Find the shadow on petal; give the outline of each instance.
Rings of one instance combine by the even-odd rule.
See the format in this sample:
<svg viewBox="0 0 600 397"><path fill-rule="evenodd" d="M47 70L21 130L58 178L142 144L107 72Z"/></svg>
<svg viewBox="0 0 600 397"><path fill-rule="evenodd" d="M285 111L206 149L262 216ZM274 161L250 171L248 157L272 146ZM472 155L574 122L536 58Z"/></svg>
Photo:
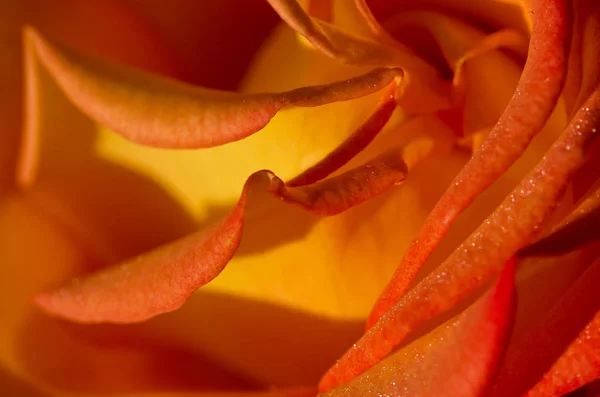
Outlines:
<svg viewBox="0 0 600 397"><path fill-rule="evenodd" d="M313 386L329 365L363 333L363 321L336 320L266 302L223 293L199 290L180 310L156 317L143 325L152 334L161 339L180 344L190 351L204 351L229 367L267 385L284 386Z"/></svg>
<svg viewBox="0 0 600 397"><path fill-rule="evenodd" d="M48 317L37 311L32 311L27 317L17 340L17 349L24 368L39 384L49 388L77 394L155 391L214 390L256 390L256 385L217 364L198 351L189 351L166 341L159 341L144 336L142 327L123 327L83 326L69 323Z"/></svg>

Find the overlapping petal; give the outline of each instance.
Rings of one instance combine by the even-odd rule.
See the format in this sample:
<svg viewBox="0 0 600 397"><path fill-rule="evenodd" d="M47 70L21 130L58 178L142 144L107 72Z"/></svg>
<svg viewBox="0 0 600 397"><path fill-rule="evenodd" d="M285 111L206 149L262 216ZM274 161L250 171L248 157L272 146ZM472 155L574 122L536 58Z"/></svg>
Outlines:
<svg viewBox="0 0 600 397"><path fill-rule="evenodd" d="M598 309L599 296L597 285L600 269L600 263L597 259L577 280L550 311L544 319L518 340L514 341L515 345L508 353L503 367L490 392L490 396L522 395L528 392L533 396L537 395L560 396L598 378L597 323L595 319ZM586 329L589 334L589 339L586 338ZM582 334L584 339L578 339ZM552 371L558 368L562 371Z"/></svg>
<svg viewBox="0 0 600 397"><path fill-rule="evenodd" d="M258 94L249 96L195 87L112 64L106 64L75 56L66 50L60 51L48 43L33 30L29 30L27 36L31 51L49 71L68 97L86 114L130 140L146 145L170 148L194 148L215 146L241 139L263 128L280 109L288 105L305 106L317 106L327 103L352 99L377 91L385 86L398 75L398 69L378 69L366 75L325 86L302 88L279 94Z"/></svg>
<svg viewBox="0 0 600 397"><path fill-rule="evenodd" d="M395 275L375 306L367 325L372 326L407 290L420 267L445 235L457 216L469 205L476 196L484 190L518 159L532 139L542 128L556 104L565 78L570 30L567 4L563 1L540 1L536 12L539 18L532 34L529 57L514 95L502 116L480 148L456 177L430 214L425 224L401 262Z"/></svg>
<svg viewBox="0 0 600 397"><path fill-rule="evenodd" d="M372 396L391 395L414 396L438 396L467 397L483 395L500 362L510 330L515 307L514 275L516 263L513 259L506 266L499 279L491 289L473 305L461 314L442 325L435 330L396 352L347 384L338 387L322 395L327 396ZM321 388L327 390L329 385L321 383Z"/></svg>
<svg viewBox="0 0 600 397"><path fill-rule="evenodd" d="M297 205L306 210L319 215L335 215L379 194L405 178L406 166L399 152L395 150L386 153L360 167L337 176L314 184L297 187L286 187L283 181L268 171L260 171L250 177L235 208L224 220L211 229L198 232L173 243L82 280L74 280L70 286L53 293L39 296L37 302L48 312L82 322L132 322L143 321L153 316L179 308L193 292L213 279L220 273L236 251L240 243L248 193L265 178L270 181L266 190L279 199Z"/></svg>
<svg viewBox="0 0 600 397"><path fill-rule="evenodd" d="M584 162L586 152L598 136L597 129L600 122L600 91L596 90L575 116L571 123L542 160L477 230L472 233L447 259L398 301L365 335L354 347L346 353L324 377L323 383L332 386L345 381L368 368L386 355L405 338L407 334L428 319L452 307L493 275L506 260L532 239L541 224L554 208L554 204L566 187L570 177Z"/></svg>
<svg viewBox="0 0 600 397"><path fill-rule="evenodd" d="M449 95L448 88L435 69L398 42L393 45L383 45L377 40L354 36L328 23L309 16L302 8L296 0L269 0L270 4L288 24L292 28L305 37L318 49L329 56L351 64L362 65L386 65L400 67L405 71L405 79L399 87L400 93L399 100L403 108L409 111L419 113L427 113L449 107Z"/></svg>
<svg viewBox="0 0 600 397"><path fill-rule="evenodd" d="M0 201L0 229L3 237L0 242L0 259L5 277L2 278L1 293L2 301L0 309L2 324L0 331L0 359L4 370L43 391L54 392L72 392L75 396L90 393L154 390L207 390L238 389L252 387L250 383L199 352L186 351L170 341L159 341L148 338L140 328L108 328L79 327L49 318L32 306L32 298L36 293L78 273L90 271L97 265L84 249L79 246L71 234L47 214L29 194L15 194Z"/></svg>

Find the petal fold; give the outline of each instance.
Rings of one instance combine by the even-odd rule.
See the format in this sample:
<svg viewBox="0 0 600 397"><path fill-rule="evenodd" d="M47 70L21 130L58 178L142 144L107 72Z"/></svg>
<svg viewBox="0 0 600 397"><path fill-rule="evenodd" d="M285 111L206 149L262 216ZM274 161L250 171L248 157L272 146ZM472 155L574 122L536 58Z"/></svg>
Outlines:
<svg viewBox="0 0 600 397"><path fill-rule="evenodd" d="M596 259L572 285L566 293L542 320L525 335L518 340L510 342L515 344L507 354L503 366L490 390L490 397L521 395L529 391L528 396L560 396L596 379L600 375L598 341L598 313L600 298L600 290L597 285L597 281L600 277L600 260Z"/></svg>
<svg viewBox="0 0 600 397"><path fill-rule="evenodd" d="M405 79L399 88L402 94L398 96L404 109L417 113L425 113L449 107L449 88L434 68L400 43L391 39L385 40L385 45L379 40L356 36L346 32L328 23L309 16L296 0L269 0L270 4L286 23L297 32L303 36L316 48L328 56L349 64L360 65L379 65L399 67L405 71Z"/></svg>
<svg viewBox="0 0 600 397"><path fill-rule="evenodd" d="M565 1L540 0L536 11L537 19L532 35L529 56L517 88L504 113L478 151L457 176L434 208L400 264L397 271L374 308L368 322L368 327L373 326L400 298L407 290L422 265L442 239L458 215L483 191L490 185L520 157L532 139L541 129L550 115L560 94L565 78L570 30L567 5Z"/></svg>
<svg viewBox="0 0 600 397"><path fill-rule="evenodd" d="M511 260L507 264L499 279L491 289L466 311L437 328L433 331L393 354L348 384L332 390L324 395L329 397L342 396L379 396L383 395L472 397L483 395L502 356L513 319L515 298L514 281L515 261ZM324 382L320 386L321 391L329 389L330 385Z"/></svg>
<svg viewBox="0 0 600 397"><path fill-rule="evenodd" d="M487 219L439 266L406 294L370 328L353 349L348 351L325 376L327 383L333 385L344 382L367 369L391 352L408 334L427 320L457 304L496 273L505 261L528 243L534 237L542 223L552 211L558 198L564 190L572 174L584 163L586 152L598 137L598 128L600 124L600 89L597 89L575 116L571 123L538 164Z"/></svg>
<svg viewBox="0 0 600 397"><path fill-rule="evenodd" d="M165 246L80 280L76 279L70 285L56 291L37 296L36 302L49 313L80 322L105 322L126 323L143 321L156 315L177 309L188 299L193 292L213 279L220 273L235 253L241 240L248 195L255 190L266 190L277 198L319 215L335 215L378 195L405 178L406 167L399 150L391 150L364 164L340 175L309 185L297 187L286 187L282 180L269 171L258 171L248 178L237 205L222 221L207 230L202 230Z"/></svg>

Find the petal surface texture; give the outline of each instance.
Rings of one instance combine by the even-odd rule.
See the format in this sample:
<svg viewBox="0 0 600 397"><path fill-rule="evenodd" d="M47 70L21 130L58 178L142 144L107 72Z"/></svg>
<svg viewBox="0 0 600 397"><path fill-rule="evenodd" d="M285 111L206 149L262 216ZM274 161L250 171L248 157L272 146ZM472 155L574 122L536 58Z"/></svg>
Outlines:
<svg viewBox="0 0 600 397"><path fill-rule="evenodd" d="M444 396L467 397L482 396L501 359L514 314L514 281L515 261L511 260L507 264L498 281L491 289L466 311L395 353L349 383L321 395L335 397L396 395L409 396Z"/></svg>
<svg viewBox="0 0 600 397"><path fill-rule="evenodd" d="M576 114L567 128L538 164L519 184L493 213L444 261L405 295L334 366L324 377L322 385L332 386L350 379L368 368L385 356L413 330L425 321L455 305L492 276L506 260L524 246L533 238L541 224L551 213L574 172L584 163L589 149L597 139L600 119L600 91L596 90Z"/></svg>
<svg viewBox="0 0 600 397"><path fill-rule="evenodd" d="M368 326L373 326L378 319L397 302L408 289L418 270L447 232L457 216L471 203L473 199L490 185L520 157L532 139L542 128L555 106L563 85L567 62L570 27L567 4L563 1L546 0L539 2L536 12L539 18L532 34L528 59L515 93L497 124L474 156L461 171L436 205L399 266L397 271L375 306L369 319Z"/></svg>

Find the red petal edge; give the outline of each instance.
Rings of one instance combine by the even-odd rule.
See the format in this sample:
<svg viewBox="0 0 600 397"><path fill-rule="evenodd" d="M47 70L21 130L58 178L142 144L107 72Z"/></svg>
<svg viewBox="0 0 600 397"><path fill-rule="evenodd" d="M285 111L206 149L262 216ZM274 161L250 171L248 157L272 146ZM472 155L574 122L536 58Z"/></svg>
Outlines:
<svg viewBox="0 0 600 397"><path fill-rule="evenodd" d="M511 259L505 266L496 284L467 310L430 333L398 351L346 385L341 386L323 395L328 397L347 396L440 396L467 397L483 395L496 371L503 354L514 318L515 298L514 277L516 261Z"/></svg>
<svg viewBox="0 0 600 397"><path fill-rule="evenodd" d="M568 6L564 0L539 0L536 12L537 22L534 27L531 38L529 56L516 90L504 113L479 150L456 177L429 215L423 227L409 248L392 279L375 305L368 321L367 328L372 327L400 298L408 289L419 269L447 232L458 215L470 204L473 199L490 185L519 158L535 135L540 131L551 113L560 94L565 79L570 31Z"/></svg>
<svg viewBox="0 0 600 397"><path fill-rule="evenodd" d="M490 397L518 396L524 394L529 397L538 396L560 396L600 377L600 290L597 285L600 278L600 260L596 260L576 281L543 321L515 346L515 354L507 357L490 393Z"/></svg>
<svg viewBox="0 0 600 397"><path fill-rule="evenodd" d="M569 125L539 163L490 216L444 262L400 299L329 371L322 380L320 390L325 390L350 380L376 363L388 354L413 330L425 321L455 305L496 273L507 259L514 255L532 239L540 225L552 210L557 199L576 170L584 163L587 151L600 134L600 88L597 88Z"/></svg>
<svg viewBox="0 0 600 397"><path fill-rule="evenodd" d="M255 189L265 189L275 197L319 215L335 215L379 194L405 178L406 167L399 150L391 150L348 172L314 184L298 187L288 187L270 171L259 171L251 175L244 186L241 196L236 206L219 224L207 230L203 230L133 259L81 279L74 280L70 285L53 292L41 294L36 297L36 303L48 313L75 321L89 323L103 322L126 323L143 321L159 314L175 310L184 304L193 292L213 279L223 270L238 248L241 238L248 195Z"/></svg>

